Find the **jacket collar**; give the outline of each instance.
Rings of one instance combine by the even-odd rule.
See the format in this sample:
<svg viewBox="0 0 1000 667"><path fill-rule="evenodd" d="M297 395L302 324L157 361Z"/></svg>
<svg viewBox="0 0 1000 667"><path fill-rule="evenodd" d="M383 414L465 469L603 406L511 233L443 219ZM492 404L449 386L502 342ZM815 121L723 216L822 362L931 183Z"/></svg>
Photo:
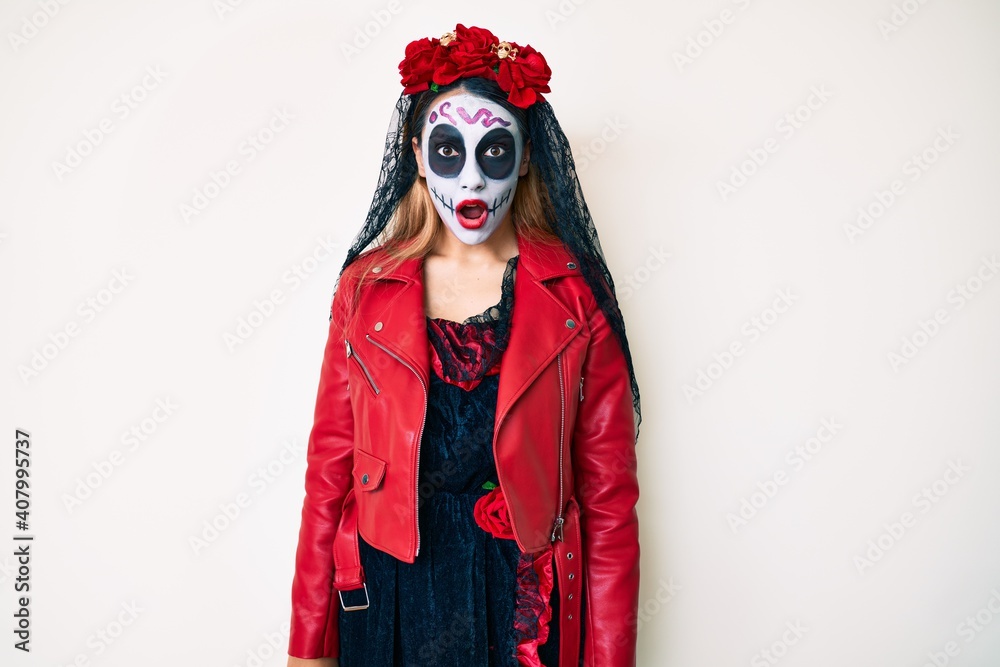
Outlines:
<svg viewBox="0 0 1000 667"><path fill-rule="evenodd" d="M545 281L564 276L580 275L579 265L562 243L551 244L528 238L516 233L519 254L514 284L514 296L509 342L501 361L496 418L496 429L515 400L581 329L582 324L571 310L545 285ZM423 257L408 258L394 269L372 268L376 280L383 283L377 304L361 305L366 329L358 334L369 336L411 366L427 387L429 383L429 353L424 300Z"/></svg>

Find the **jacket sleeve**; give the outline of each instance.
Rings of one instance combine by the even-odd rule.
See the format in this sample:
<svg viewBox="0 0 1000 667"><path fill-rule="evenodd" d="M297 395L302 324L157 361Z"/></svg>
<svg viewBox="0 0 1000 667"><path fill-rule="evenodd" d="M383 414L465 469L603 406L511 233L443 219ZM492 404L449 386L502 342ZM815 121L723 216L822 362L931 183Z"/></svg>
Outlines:
<svg viewBox="0 0 1000 667"><path fill-rule="evenodd" d="M639 537L636 505L639 495L635 449L635 430L630 377L624 353L602 310L595 305L589 319L591 339L582 370L584 396L580 404L574 429L573 458L576 495L579 504L584 556L584 667L635 667L636 653L639 583Z"/></svg>
<svg viewBox="0 0 1000 667"><path fill-rule="evenodd" d="M333 542L339 524L344 499L352 483L354 419L350 401L346 350L343 328L347 288L341 280L333 298L329 331L321 371L313 424L308 444L305 490L292 587L292 609L288 655L301 658L339 657L339 631L338 624L339 596L333 588Z"/></svg>

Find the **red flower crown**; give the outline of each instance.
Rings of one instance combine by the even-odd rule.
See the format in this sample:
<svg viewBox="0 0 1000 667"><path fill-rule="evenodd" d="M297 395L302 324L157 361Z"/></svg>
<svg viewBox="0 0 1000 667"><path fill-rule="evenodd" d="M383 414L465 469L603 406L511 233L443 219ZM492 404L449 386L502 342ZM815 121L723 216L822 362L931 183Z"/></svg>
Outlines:
<svg viewBox="0 0 1000 667"><path fill-rule="evenodd" d="M551 71L542 55L529 45L522 47L516 43L500 41L489 30L457 24L455 31L446 33L440 38L424 38L410 42L406 48L405 57L398 65L405 94L417 93L430 89L436 92L439 86L445 86L460 78L481 77L497 82L500 88L508 94L508 102L524 109L537 101L545 101L541 93L551 92L548 83L551 77Z"/></svg>

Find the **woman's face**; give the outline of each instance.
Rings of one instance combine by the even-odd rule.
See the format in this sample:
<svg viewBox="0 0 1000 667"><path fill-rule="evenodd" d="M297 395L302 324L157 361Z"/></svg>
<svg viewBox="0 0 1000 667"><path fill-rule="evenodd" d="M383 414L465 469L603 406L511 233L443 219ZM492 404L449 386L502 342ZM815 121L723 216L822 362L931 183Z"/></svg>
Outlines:
<svg viewBox="0 0 1000 667"><path fill-rule="evenodd" d="M528 171L528 157L524 149L524 138L514 118L502 106L479 96L460 91L439 98L431 105L418 145L417 138L413 137L413 145L420 175L426 178L428 188L441 219L459 240L471 246L485 241L505 219L512 204L518 178Z"/></svg>

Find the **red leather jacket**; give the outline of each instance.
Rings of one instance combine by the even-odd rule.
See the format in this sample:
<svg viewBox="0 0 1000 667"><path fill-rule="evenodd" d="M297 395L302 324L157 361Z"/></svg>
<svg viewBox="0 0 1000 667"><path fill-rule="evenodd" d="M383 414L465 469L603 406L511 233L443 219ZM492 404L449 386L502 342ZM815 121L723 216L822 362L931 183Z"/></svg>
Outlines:
<svg viewBox="0 0 1000 667"><path fill-rule="evenodd" d="M578 667L580 623L585 632L584 661L585 667L635 667L639 580L638 489L630 376L621 348L573 258L562 244L552 245L518 236L519 252L508 346L502 358L494 434L495 462L519 548L531 552L552 546L560 598L560 667ZM419 448L425 419L430 368L421 259L414 257L392 272L379 264L370 270L377 279L362 290L356 328L346 332L347 294L356 286L358 261L344 270L335 296L308 450L304 500L293 584L289 655L302 658L339 657L338 592L363 587L364 574L357 559L356 530L371 544L405 562L413 563L420 548L417 513Z"/></svg>

